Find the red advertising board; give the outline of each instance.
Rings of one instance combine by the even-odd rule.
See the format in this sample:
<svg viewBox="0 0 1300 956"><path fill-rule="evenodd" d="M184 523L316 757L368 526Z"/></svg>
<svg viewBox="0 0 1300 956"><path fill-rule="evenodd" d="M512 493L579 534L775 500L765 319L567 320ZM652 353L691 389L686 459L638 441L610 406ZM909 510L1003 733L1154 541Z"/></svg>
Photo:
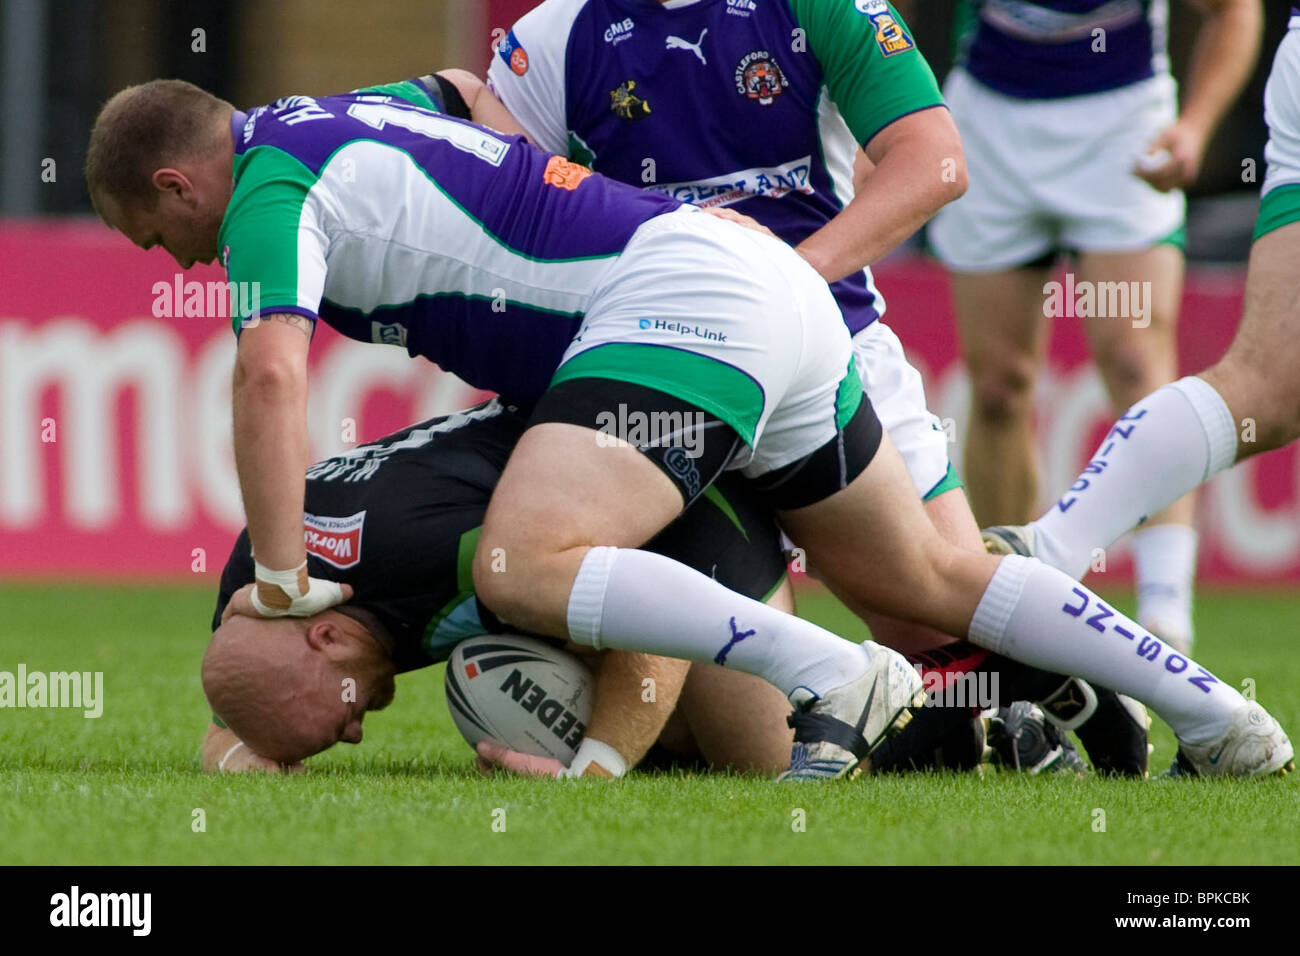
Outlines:
<svg viewBox="0 0 1300 956"><path fill-rule="evenodd" d="M95 221L0 224L0 575L179 577L219 571L243 519L230 445L230 385L234 340L221 298L224 274L212 266L181 273L164 251L142 252ZM468 405L481 394L397 347L351 343L321 325L312 346L310 424L313 456L331 455L422 418ZM1251 461L1212 482L1202 499L1202 578L1223 582L1300 581L1300 472L1294 447ZM878 269L878 283L888 300L888 319L926 376L933 410L953 421L954 455L960 456L966 391L955 344L946 280L928 261L903 260ZM1058 319L1038 406L1048 494L1068 486L1113 417L1087 357L1078 322ZM1230 340L1240 305L1242 272L1193 272L1184 304L1183 367L1193 372L1216 358ZM1111 563L1110 574L1126 574L1123 560Z"/></svg>

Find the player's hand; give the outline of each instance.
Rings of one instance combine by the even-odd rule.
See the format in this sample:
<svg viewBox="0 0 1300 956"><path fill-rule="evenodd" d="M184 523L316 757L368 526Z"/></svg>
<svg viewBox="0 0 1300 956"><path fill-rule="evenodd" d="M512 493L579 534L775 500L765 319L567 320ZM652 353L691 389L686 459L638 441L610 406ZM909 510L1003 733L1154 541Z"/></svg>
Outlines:
<svg viewBox="0 0 1300 956"><path fill-rule="evenodd" d="M1144 156L1140 158L1132 173L1163 192L1191 185L1198 177L1207 143L1207 137L1202 129L1193 124L1180 119L1162 131L1148 147Z"/></svg>
<svg viewBox="0 0 1300 956"><path fill-rule="evenodd" d="M291 764L283 764L257 754L245 745L241 744L225 758L223 765L219 767L219 772L226 773L253 772L280 773L303 773L307 769L301 761Z"/></svg>
<svg viewBox="0 0 1300 956"><path fill-rule="evenodd" d="M221 620L223 624L231 617L236 614L253 617L298 616L309 616L327 608L351 599L354 592L350 585L321 581L317 579L308 579L312 582L331 585L339 589L340 597L324 604L317 610L301 615L295 610L274 614L265 614L254 604L255 584L245 585L235 592L222 614Z"/></svg>
<svg viewBox="0 0 1300 956"><path fill-rule="evenodd" d="M725 207L704 207L702 211L717 218L733 222L744 227L760 232L777 239L777 237L770 229L753 218Z"/></svg>
<svg viewBox="0 0 1300 956"><path fill-rule="evenodd" d="M500 769L523 776L556 778L565 768L564 764L555 758L533 756L514 751L494 742L484 740L478 743L476 749L478 756L475 767L484 774Z"/></svg>

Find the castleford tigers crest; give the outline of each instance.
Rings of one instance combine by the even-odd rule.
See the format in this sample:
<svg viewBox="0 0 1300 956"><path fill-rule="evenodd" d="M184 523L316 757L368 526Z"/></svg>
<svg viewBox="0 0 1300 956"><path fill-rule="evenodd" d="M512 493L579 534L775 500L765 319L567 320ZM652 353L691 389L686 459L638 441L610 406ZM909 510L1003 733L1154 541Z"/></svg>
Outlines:
<svg viewBox="0 0 1300 956"><path fill-rule="evenodd" d="M735 82L739 93L765 106L771 104L776 96L782 93L788 85L788 81L773 57L767 50L751 52L742 58L735 72Z"/></svg>
<svg viewBox="0 0 1300 956"><path fill-rule="evenodd" d="M620 118L626 120L633 120L645 117L650 114L651 108L648 102L634 94L637 84L635 80L628 79L621 84L615 90L610 91L611 111Z"/></svg>

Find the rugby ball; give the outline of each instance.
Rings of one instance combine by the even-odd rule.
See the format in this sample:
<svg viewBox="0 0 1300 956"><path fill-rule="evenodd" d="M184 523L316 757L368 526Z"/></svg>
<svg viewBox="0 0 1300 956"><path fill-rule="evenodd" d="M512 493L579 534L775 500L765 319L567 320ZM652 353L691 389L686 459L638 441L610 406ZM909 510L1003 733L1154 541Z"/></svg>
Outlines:
<svg viewBox="0 0 1300 956"><path fill-rule="evenodd" d="M464 640L454 648L445 672L446 697L453 721L471 748L486 738L521 753L554 758L568 765L575 754L591 716L594 681L591 671L575 656L542 640L516 635L487 635Z"/></svg>

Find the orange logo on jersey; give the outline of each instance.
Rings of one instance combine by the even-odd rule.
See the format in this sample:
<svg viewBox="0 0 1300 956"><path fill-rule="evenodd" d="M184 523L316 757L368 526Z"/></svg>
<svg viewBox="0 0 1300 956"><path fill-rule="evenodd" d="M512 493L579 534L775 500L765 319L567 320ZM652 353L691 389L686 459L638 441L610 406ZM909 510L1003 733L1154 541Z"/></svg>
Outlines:
<svg viewBox="0 0 1300 956"><path fill-rule="evenodd" d="M518 76L522 76L527 72L529 65L529 60L526 51L521 47L517 47L511 52L509 64L512 71Z"/></svg>
<svg viewBox="0 0 1300 956"><path fill-rule="evenodd" d="M584 180L592 175L592 170L586 167L570 161L557 155L553 155L549 159L544 171L543 179L546 184L570 191L575 190Z"/></svg>
<svg viewBox="0 0 1300 956"><path fill-rule="evenodd" d="M913 42L900 25L888 11L869 16L876 29L875 38L883 56L890 56L900 52L904 52L913 49Z"/></svg>

